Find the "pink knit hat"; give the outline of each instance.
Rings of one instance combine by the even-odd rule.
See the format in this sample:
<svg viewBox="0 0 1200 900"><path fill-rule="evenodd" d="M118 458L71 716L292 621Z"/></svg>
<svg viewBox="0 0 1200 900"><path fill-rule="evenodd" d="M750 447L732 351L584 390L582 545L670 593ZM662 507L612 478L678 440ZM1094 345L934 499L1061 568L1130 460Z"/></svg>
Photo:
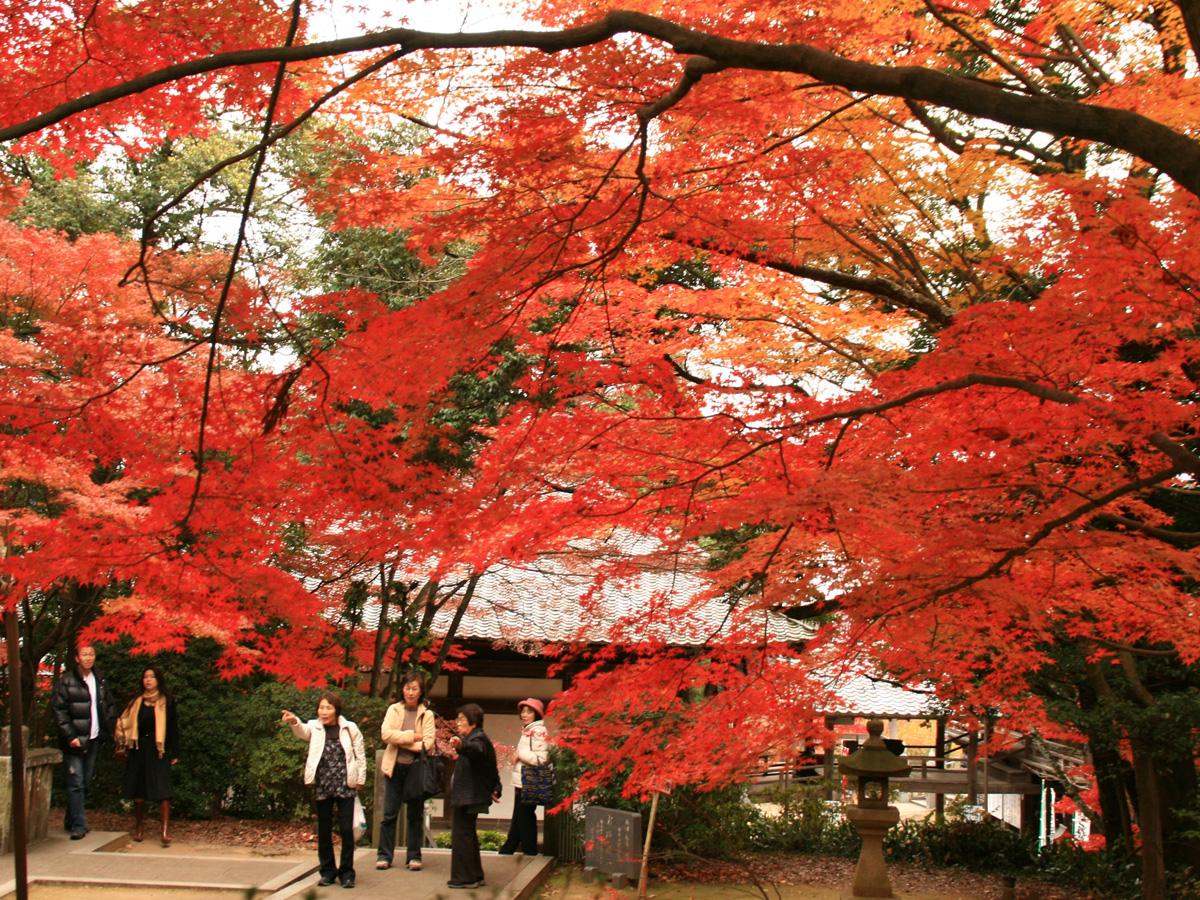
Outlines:
<svg viewBox="0 0 1200 900"><path fill-rule="evenodd" d="M539 718L544 717L544 704L540 700L533 698L528 698L518 703L518 710L523 706L527 706L536 712Z"/></svg>

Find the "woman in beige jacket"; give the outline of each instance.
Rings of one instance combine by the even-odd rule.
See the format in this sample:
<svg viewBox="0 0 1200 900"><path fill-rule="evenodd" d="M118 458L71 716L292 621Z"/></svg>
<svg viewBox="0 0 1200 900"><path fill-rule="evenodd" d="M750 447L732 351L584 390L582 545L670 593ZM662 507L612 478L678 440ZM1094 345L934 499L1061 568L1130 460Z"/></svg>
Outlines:
<svg viewBox="0 0 1200 900"><path fill-rule="evenodd" d="M426 687L425 677L420 672L409 672L401 678L400 686L402 701L388 707L381 729L382 737L386 747L381 769L385 777L383 812L380 822L376 869L387 869L392 865L396 843L396 825L402 801L407 803L407 832L406 865L409 870L420 870L422 866L422 850L424 831L424 797L403 800L405 782L423 747L427 753L433 752L435 741L435 716L423 703Z"/></svg>

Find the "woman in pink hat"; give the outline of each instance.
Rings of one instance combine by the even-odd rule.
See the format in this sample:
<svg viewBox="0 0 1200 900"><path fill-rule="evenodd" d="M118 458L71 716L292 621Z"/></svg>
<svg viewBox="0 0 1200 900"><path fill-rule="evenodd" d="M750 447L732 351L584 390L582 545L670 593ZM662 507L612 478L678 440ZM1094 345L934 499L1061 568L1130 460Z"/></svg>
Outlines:
<svg viewBox="0 0 1200 900"><path fill-rule="evenodd" d="M522 802L522 769L524 765L539 766L548 762L548 734L542 721L544 714L544 704L535 698L528 698L518 703L518 711L523 726L520 739L509 760L513 765L511 782L515 789L514 805L509 833L505 842L498 852L508 856L519 850L527 855L536 855L538 851L538 839L536 805Z"/></svg>

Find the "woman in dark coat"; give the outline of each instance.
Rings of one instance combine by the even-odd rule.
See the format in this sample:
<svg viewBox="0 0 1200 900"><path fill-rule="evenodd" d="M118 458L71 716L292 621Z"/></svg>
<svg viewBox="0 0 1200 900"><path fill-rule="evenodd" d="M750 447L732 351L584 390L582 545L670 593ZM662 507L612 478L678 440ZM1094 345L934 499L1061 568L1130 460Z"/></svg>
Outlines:
<svg viewBox="0 0 1200 900"><path fill-rule="evenodd" d="M447 887L459 889L477 888L485 883L476 828L478 816L486 811L492 802L499 800L502 789L493 743L482 730L483 710L476 704L467 704L459 709L455 723L456 736L451 738L451 752L457 760L452 779L449 804L452 810L451 876Z"/></svg>
<svg viewBox="0 0 1200 900"><path fill-rule="evenodd" d="M146 800L159 802L161 815L161 843L165 847L170 845L169 831L170 801L173 797L171 766L178 760L179 738L174 699L167 688L165 676L160 667L152 666L143 671L142 690L130 698L116 727L116 741L129 749L122 796L134 802L135 822L133 841L142 842Z"/></svg>

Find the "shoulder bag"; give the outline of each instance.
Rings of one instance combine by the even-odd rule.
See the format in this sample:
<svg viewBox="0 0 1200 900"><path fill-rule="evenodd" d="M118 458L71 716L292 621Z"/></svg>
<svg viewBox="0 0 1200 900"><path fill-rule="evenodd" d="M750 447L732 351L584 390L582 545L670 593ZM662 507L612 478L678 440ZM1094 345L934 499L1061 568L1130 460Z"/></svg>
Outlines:
<svg viewBox="0 0 1200 900"><path fill-rule="evenodd" d="M442 792L441 768L443 764L440 756L428 754L423 745L420 754L410 766L402 793L402 799L406 801L427 800Z"/></svg>
<svg viewBox="0 0 1200 900"><path fill-rule="evenodd" d="M552 763L536 766L522 763L521 774L522 785L521 802L528 805L548 805L552 803L554 798L554 768Z"/></svg>

